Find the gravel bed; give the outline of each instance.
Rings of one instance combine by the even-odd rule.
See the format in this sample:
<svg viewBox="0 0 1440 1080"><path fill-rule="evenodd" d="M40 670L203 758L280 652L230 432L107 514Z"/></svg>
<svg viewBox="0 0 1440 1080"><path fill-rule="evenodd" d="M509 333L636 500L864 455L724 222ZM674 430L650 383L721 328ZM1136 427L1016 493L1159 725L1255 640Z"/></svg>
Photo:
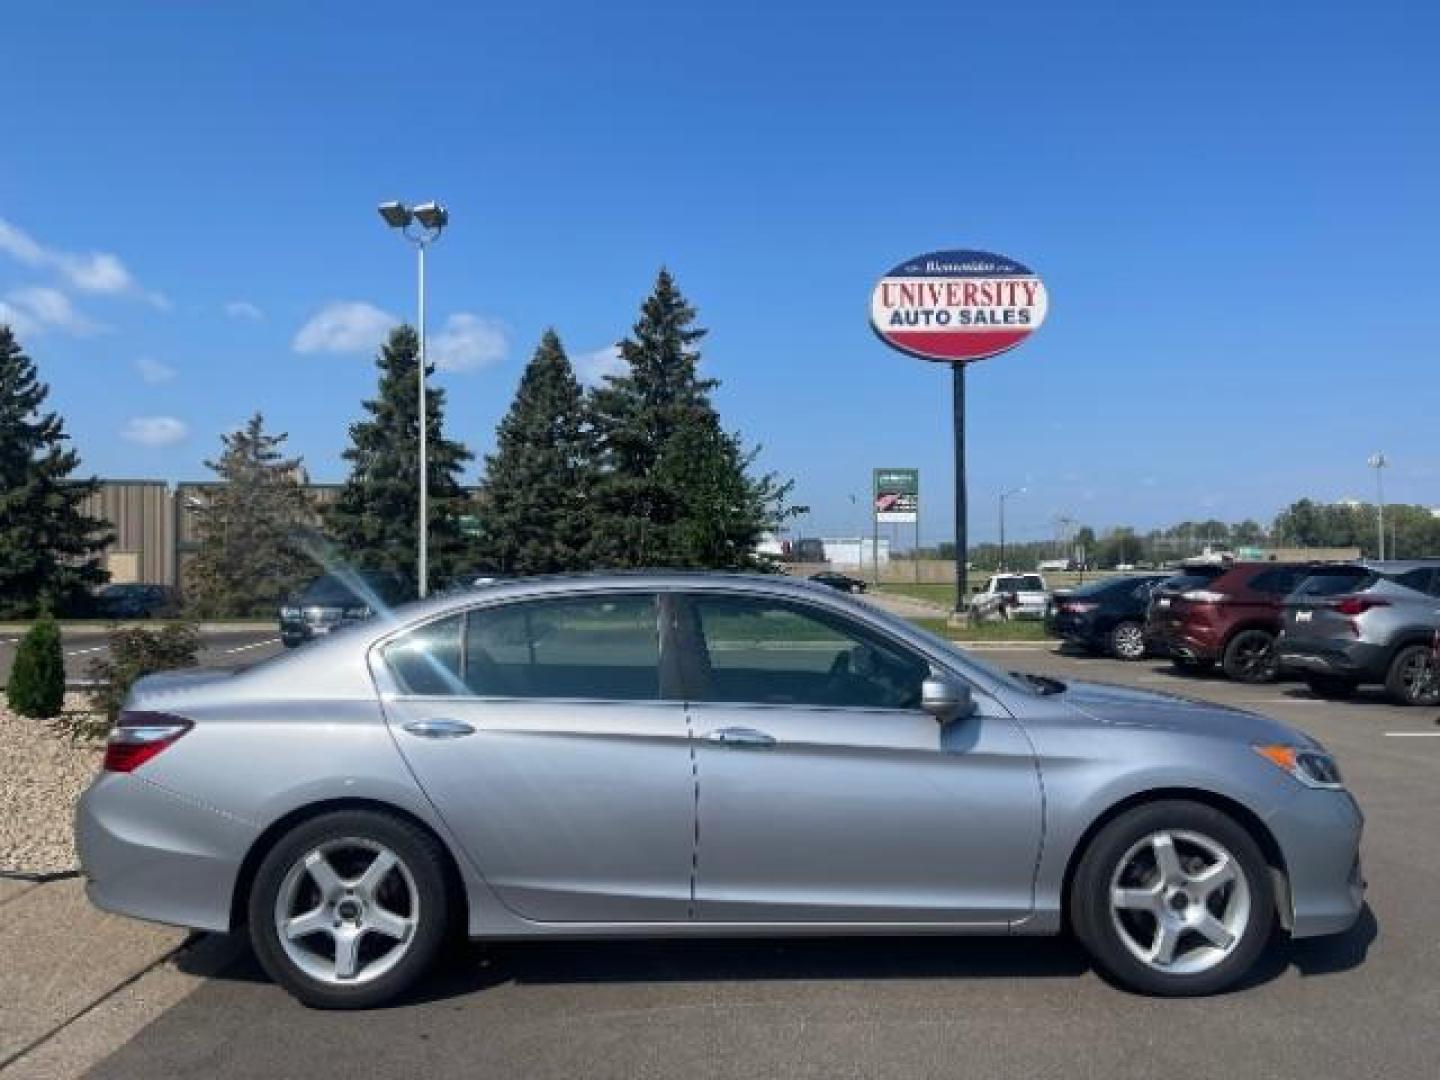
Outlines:
<svg viewBox="0 0 1440 1080"><path fill-rule="evenodd" d="M78 869L72 831L75 802L97 772L103 752L99 743L72 742L67 735L54 732L49 723L13 715L0 695L0 872L48 873ZM85 708L84 695L72 694L67 695L65 709L79 711Z"/></svg>

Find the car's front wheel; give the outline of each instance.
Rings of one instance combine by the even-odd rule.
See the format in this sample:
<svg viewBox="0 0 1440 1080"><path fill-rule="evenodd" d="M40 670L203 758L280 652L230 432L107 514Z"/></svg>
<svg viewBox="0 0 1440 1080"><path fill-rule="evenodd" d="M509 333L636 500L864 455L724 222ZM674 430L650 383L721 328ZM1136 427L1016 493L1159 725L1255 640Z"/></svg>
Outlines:
<svg viewBox="0 0 1440 1080"><path fill-rule="evenodd" d="M437 841L424 830L397 816L368 810L348 810L325 814L302 823L270 849L258 869L248 904L250 936L257 957L268 974L304 1004L324 1008L367 1008L386 1002L404 991L428 970L446 936L450 915L444 855Z"/></svg>
<svg viewBox="0 0 1440 1080"><path fill-rule="evenodd" d="M1235 983L1252 967L1270 939L1275 901L1266 861L1253 837L1230 817L1207 805L1180 801L1164 801L1141 806L1121 814L1102 829L1084 853L1071 889L1071 922L1101 972L1124 987L1166 997L1212 994Z"/></svg>

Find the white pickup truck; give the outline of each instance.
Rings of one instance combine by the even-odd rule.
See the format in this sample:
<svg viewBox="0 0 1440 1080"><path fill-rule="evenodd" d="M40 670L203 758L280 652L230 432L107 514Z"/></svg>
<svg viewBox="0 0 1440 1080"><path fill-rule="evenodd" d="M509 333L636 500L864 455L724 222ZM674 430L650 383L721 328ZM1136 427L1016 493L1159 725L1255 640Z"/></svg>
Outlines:
<svg viewBox="0 0 1440 1080"><path fill-rule="evenodd" d="M1035 573L1006 573L989 576L984 588L972 596L970 604L973 615L978 619L993 618L1044 618L1052 598L1043 575Z"/></svg>

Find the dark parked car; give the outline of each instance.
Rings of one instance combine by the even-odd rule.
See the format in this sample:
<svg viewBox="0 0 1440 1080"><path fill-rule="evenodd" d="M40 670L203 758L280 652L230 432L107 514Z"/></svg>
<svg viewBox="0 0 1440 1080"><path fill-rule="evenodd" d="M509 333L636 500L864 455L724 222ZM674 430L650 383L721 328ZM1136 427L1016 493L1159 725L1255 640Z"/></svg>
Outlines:
<svg viewBox="0 0 1440 1080"><path fill-rule="evenodd" d="M832 571L820 571L809 576L809 580L824 585L842 592L858 594L866 591L867 583L860 579Z"/></svg>
<svg viewBox="0 0 1440 1080"><path fill-rule="evenodd" d="M1056 595L1046 619L1046 628L1049 633L1092 652L1107 652L1121 660L1140 660L1146 653L1144 630L1147 607L1154 589L1167 579L1166 575L1146 574L1104 578Z"/></svg>
<svg viewBox="0 0 1440 1080"><path fill-rule="evenodd" d="M367 619L380 610L387 609L414 597L413 586L397 573L388 571L343 570L330 572L312 582L291 600L281 606L279 616L281 640L286 647L294 647L314 637L325 635L342 626Z"/></svg>
<svg viewBox="0 0 1440 1080"><path fill-rule="evenodd" d="M1180 668L1205 671L1220 663L1226 675L1239 682L1262 683L1276 679L1279 669L1277 643L1284 600L1313 568L1313 564L1268 562L1191 565L1156 589L1147 616L1145 638L1156 652L1170 656Z"/></svg>
<svg viewBox="0 0 1440 1080"><path fill-rule="evenodd" d="M1436 643L1440 628L1440 559L1378 562L1316 567L1286 601L1279 650L1281 669L1303 675L1314 694L1329 698L1347 698L1359 684L1382 684L1391 699L1406 705L1434 705L1440 702L1440 672L1437 668Z"/></svg>
<svg viewBox="0 0 1440 1080"><path fill-rule="evenodd" d="M141 583L118 583L105 586L94 597L94 610L98 617L112 619L143 619L172 615L179 609L175 591L164 585Z"/></svg>

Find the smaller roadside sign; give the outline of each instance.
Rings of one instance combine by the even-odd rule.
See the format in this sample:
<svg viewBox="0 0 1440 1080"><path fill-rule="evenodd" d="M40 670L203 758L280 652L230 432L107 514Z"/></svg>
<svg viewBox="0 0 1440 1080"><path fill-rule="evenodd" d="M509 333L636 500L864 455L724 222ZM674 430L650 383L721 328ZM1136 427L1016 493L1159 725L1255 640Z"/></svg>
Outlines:
<svg viewBox="0 0 1440 1080"><path fill-rule="evenodd" d="M880 523L915 524L918 520L918 469L909 468L891 469L878 469L874 469L874 502L875 520Z"/></svg>

